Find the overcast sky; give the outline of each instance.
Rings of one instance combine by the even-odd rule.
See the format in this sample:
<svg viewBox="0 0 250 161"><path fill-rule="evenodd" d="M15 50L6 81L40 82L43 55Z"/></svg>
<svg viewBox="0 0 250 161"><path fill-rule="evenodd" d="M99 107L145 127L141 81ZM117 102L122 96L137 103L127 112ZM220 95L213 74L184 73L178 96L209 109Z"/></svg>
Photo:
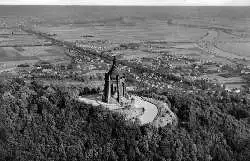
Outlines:
<svg viewBox="0 0 250 161"><path fill-rule="evenodd" d="M206 5L230 5L228 6L235 5L244 5L242 6L250 5L250 0L0 0L0 4L11 5L149 5L147 6L156 5Z"/></svg>

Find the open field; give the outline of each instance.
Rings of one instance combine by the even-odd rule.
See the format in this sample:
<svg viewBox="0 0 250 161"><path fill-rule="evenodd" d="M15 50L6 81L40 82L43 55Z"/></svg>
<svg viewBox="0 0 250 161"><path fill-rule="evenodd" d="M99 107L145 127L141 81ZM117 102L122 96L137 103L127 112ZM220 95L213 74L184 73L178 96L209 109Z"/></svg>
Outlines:
<svg viewBox="0 0 250 161"><path fill-rule="evenodd" d="M244 59L249 61L250 59L247 55L248 54L237 54L232 50L237 51L238 48L238 52L239 50L239 45L242 45L242 42L238 42L236 46L235 44L233 47L234 42L221 41L221 39L219 43L217 43L218 37L220 34L220 32L216 30L211 30L207 32L207 33L197 44L197 45L200 49L217 57L223 57L226 59L237 60L242 60ZM241 47L241 51L243 51L243 52L248 50L248 47L244 45L243 50ZM222 49L223 47L226 48L230 48L228 49ZM228 44L226 47L225 44ZM227 51L228 50L230 51Z"/></svg>
<svg viewBox="0 0 250 161"><path fill-rule="evenodd" d="M17 52L14 48L10 47L1 47L0 50L0 58L11 57L15 57L19 56L18 51Z"/></svg>
<svg viewBox="0 0 250 161"><path fill-rule="evenodd" d="M223 50L228 52L235 53L233 54L246 57L250 57L250 42L246 43L240 43L234 42L236 43L229 42L225 42L227 43L222 43L218 44L218 47Z"/></svg>
<svg viewBox="0 0 250 161"><path fill-rule="evenodd" d="M51 43L44 41L46 40L38 39L38 38L31 35L17 35L9 37L1 37L1 34L0 36L1 40L0 41L0 47L3 46L30 46L47 45Z"/></svg>
<svg viewBox="0 0 250 161"><path fill-rule="evenodd" d="M248 55L250 38L250 7L190 6L186 7L134 6L19 6L7 6L0 6L0 39L0 80L6 80L0 82L0 160L87 160L101 160L105 161L116 160L144 160L231 161L250 161L250 127L250 82L250 56ZM13 31L10 26L22 28L23 32ZM124 109L118 111L116 103ZM58 0L49 0L54 2Z"/></svg>
<svg viewBox="0 0 250 161"><path fill-rule="evenodd" d="M241 86L246 84L242 78L240 77L231 77L227 78L220 76L217 74L209 74L207 75L201 76L201 78L207 78L211 80L216 83L223 83L227 89L240 88Z"/></svg>
<svg viewBox="0 0 250 161"><path fill-rule="evenodd" d="M240 60L246 58L248 61L248 45L243 43L250 40L250 38L242 36L241 33L232 32L228 33L218 30L203 29L202 23L200 28L196 25L200 21L197 19L195 20L196 26L182 25L168 25L168 24L158 20L148 20L145 22L139 22L135 25L113 24L105 25L92 24L94 25L86 24L76 24L56 26L52 27L38 25L37 29L45 33L56 34L55 38L72 42L79 40L84 42L80 45L86 47L107 48L118 45L115 44L132 42L139 43L147 41L150 45L152 41L152 54L145 53L141 48L133 51L125 50L119 51L115 51L113 55L120 55L122 59L133 59L137 57L153 57L157 56L156 52L162 52L171 54L184 55L192 57L196 59L216 61L217 62L223 62L223 56L225 62L231 64L230 59L235 60L235 58ZM204 39L209 42L218 41L218 48L213 48L214 54L211 55L208 50L198 49L196 44L200 39ZM102 40L108 40L108 43L100 44L96 42ZM90 35L94 37L82 37L82 35ZM169 42L162 45L161 41ZM220 26L221 29L224 26ZM235 42L239 42L234 45Z"/></svg>
<svg viewBox="0 0 250 161"><path fill-rule="evenodd" d="M22 56L19 51L18 52L15 48L11 47L0 47L0 62L10 61L14 61L27 60L37 59L36 57L32 56L26 57L28 56Z"/></svg>
<svg viewBox="0 0 250 161"><path fill-rule="evenodd" d="M23 47L18 50L16 48L12 47L0 47L0 57L2 62L4 58L5 59L10 58L16 59L29 58L36 58L38 59L42 57L49 57L47 56L56 57L54 56L61 57L65 57L64 49L61 48L56 46L48 46L50 47L42 46L44 47L41 46L37 47Z"/></svg>
<svg viewBox="0 0 250 161"><path fill-rule="evenodd" d="M23 47L23 50L25 50L19 53L23 56L35 56L39 57L44 56L64 56L64 54L65 54L63 49L56 46L51 46L47 47L45 46L42 46L38 47Z"/></svg>
<svg viewBox="0 0 250 161"><path fill-rule="evenodd" d="M123 42L146 41L155 40L178 41L194 41L199 39L207 30L202 29L198 29L188 28L180 26L170 26L166 23L160 21L156 22L153 21L148 23L146 28L144 24L137 24L136 26L116 25L112 26L112 25L101 26L83 25L81 27L72 25L48 28L49 27L38 26L38 30L49 33L55 33L59 39L67 40L72 41L79 39L86 39L81 37L81 35L93 35L93 38L86 38L92 40L109 40L118 42L122 43ZM155 23L159 25L155 25Z"/></svg>
<svg viewBox="0 0 250 161"><path fill-rule="evenodd" d="M0 29L0 47L13 46L33 46L46 45L50 45L51 43L44 39L42 39L36 36L25 32L18 28L6 28L8 29L3 28L5 29Z"/></svg>
<svg viewBox="0 0 250 161"><path fill-rule="evenodd" d="M114 55L121 57L119 58L125 60L139 59L143 57L151 58L155 57L159 55L162 55L160 54L154 54L147 52L140 51L136 50L123 50L119 51L114 52Z"/></svg>
<svg viewBox="0 0 250 161"><path fill-rule="evenodd" d="M221 16L217 9L208 10L204 13L204 8L195 12L191 12L182 8L176 10L159 8L160 12L155 10L151 14L151 9L147 8L147 13L140 9L136 10L132 9L130 13L122 8L116 11L116 7L100 12L99 9L90 7L92 13L92 9L96 11L94 14L80 10L69 12L61 7L60 14L49 9L47 13L42 18L39 14L36 16L31 16L27 26L33 30L42 32L53 38L65 41L76 42L77 46L90 48L106 54L117 55L118 59L129 60L145 58L157 59L164 55L171 55L182 58L194 59L197 62L205 62L210 61L224 65L226 64L233 65L242 64L246 65L250 64L249 49L250 35L249 28L250 20L247 18L241 19L242 16L236 15L240 18L231 17L230 13ZM18 60L23 59L52 60L63 58L65 57L64 50L53 46L33 46L36 45L51 44L39 36L28 34L22 31L8 29L3 26L0 32L0 46L5 47L0 50L1 58L8 60L14 59ZM177 65L182 64L189 64L188 62L176 60L177 62L172 61L167 62ZM139 44L139 46L132 49L125 46L130 43ZM5 45L18 45L12 48ZM16 19L10 18L11 23ZM3 19L4 22L9 19ZM121 47L124 43L125 47Z"/></svg>
<svg viewBox="0 0 250 161"><path fill-rule="evenodd" d="M33 60L52 60L66 57L64 50L65 49L55 46L51 46L51 42L47 40L32 34L28 33L25 32L20 29L16 28L4 28L0 29L0 61L3 62L16 61L16 63L21 63L18 61Z"/></svg>
<svg viewBox="0 0 250 161"><path fill-rule="evenodd" d="M7 60L2 62L1 60L0 65L0 70L3 71L11 69L15 69L15 67L19 64L25 64L23 63L33 64L39 60L33 59L28 60L30 59L24 59L22 60L13 60L15 61Z"/></svg>
<svg viewBox="0 0 250 161"><path fill-rule="evenodd" d="M240 35L227 33L223 32L220 31L218 35L218 41L227 41L225 42L231 41L235 41L244 40Z"/></svg>

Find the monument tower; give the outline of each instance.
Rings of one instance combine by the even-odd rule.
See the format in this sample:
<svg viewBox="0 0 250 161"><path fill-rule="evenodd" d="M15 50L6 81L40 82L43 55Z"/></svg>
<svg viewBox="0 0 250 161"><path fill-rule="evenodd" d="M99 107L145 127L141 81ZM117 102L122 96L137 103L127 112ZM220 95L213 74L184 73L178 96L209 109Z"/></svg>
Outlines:
<svg viewBox="0 0 250 161"><path fill-rule="evenodd" d="M125 97L126 91L125 78L124 74L120 71L116 63L116 58L114 57L112 66L111 66L110 70L106 73L105 74L105 81L103 98L103 102L110 103L114 103L114 101L121 103L121 98L124 97Z"/></svg>

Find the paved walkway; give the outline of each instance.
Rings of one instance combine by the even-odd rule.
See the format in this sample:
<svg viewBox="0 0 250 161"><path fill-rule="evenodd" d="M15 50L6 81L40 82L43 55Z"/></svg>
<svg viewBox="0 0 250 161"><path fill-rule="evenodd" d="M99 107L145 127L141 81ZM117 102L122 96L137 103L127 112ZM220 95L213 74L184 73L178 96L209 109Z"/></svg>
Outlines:
<svg viewBox="0 0 250 161"><path fill-rule="evenodd" d="M140 120L141 124L145 124L148 123L153 122L154 118L156 117L158 112L157 107L153 104L143 100L143 99L138 96L130 96L135 99L135 108L141 109L144 108L144 113L140 116L137 118ZM100 106L100 105L109 109L110 110L120 109L123 107L116 105L118 104L109 104L99 101L86 98L82 97L80 97L77 99L81 102L85 102L83 103L89 104L93 106Z"/></svg>
<svg viewBox="0 0 250 161"><path fill-rule="evenodd" d="M77 99L81 102L84 102L86 104L91 105L95 107L97 106L101 106L109 109L110 110L120 109L123 107L116 105L118 104L107 104L107 103L96 100L91 99L82 97L80 97Z"/></svg>
<svg viewBox="0 0 250 161"><path fill-rule="evenodd" d="M153 122L154 119L157 115L158 111L157 107L153 104L143 100L143 99L138 96L132 96L135 100L135 108L144 108L145 110L143 114L144 115L139 116L139 120L140 120L142 124L144 124L148 123Z"/></svg>

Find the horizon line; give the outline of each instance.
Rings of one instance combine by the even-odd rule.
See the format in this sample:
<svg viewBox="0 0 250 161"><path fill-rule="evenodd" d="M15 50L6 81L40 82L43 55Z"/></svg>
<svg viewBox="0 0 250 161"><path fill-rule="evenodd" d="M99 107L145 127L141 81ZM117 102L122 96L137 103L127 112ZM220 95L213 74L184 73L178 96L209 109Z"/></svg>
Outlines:
<svg viewBox="0 0 250 161"><path fill-rule="evenodd" d="M107 6L114 7L112 6L117 7L124 7L122 6L127 7L250 7L250 5L111 5L99 4L101 5L95 4L88 5L84 4L1 4L0 2L0 6L105 6L109 7Z"/></svg>

